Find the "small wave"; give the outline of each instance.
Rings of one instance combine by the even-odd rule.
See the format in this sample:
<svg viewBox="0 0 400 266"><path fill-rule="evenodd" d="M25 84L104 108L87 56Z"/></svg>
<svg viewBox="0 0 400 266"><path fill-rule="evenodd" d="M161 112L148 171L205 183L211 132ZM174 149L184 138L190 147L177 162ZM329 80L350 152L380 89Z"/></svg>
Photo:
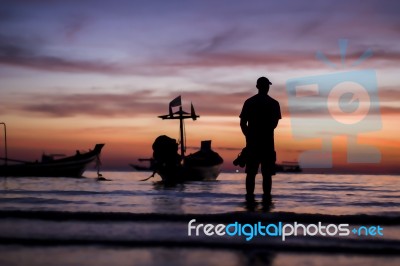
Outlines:
<svg viewBox="0 0 400 266"><path fill-rule="evenodd" d="M392 241L388 240L384 241L351 241L335 243L331 243L328 241L318 241L314 243L296 242L288 244L276 241L251 242L235 241L204 241L188 240L188 238L175 240L173 239L129 240L113 239L78 239L30 238L20 238L0 237L0 244L11 244L29 246L83 246L94 245L109 246L150 248L157 247L180 248L196 248L240 250L265 250L265 252L288 252L305 253L309 254L309 252L320 253L365 254L369 255L374 254L398 256L400 251L399 241Z"/></svg>
<svg viewBox="0 0 400 266"><path fill-rule="evenodd" d="M380 189L373 188L367 187L361 187L355 186L351 187L343 186L328 186L326 187L313 187L307 188L307 190L312 191L330 191L334 192L343 191L347 191L354 192L352 191L361 192L375 192L373 193L380 192L389 193L393 192L392 190Z"/></svg>
<svg viewBox="0 0 400 266"><path fill-rule="evenodd" d="M0 203L11 203L16 204L14 203L30 204L34 204L32 205L39 204L67 204L73 202L71 201L56 199L51 199L32 197L22 197L20 198L0 198ZM85 203L82 201L72 201L75 203L80 203L78 204Z"/></svg>
<svg viewBox="0 0 400 266"><path fill-rule="evenodd" d="M0 191L0 195L10 195L14 194L19 195L31 194L38 195L36 194L45 195L52 195L61 196L63 195L67 196L71 196L104 195L136 195L137 193L127 190L102 191L94 191L66 190L14 190L7 190L5 191Z"/></svg>
<svg viewBox="0 0 400 266"><path fill-rule="evenodd" d="M7 195L55 195L59 197L62 196L91 196L93 195L118 197L123 196L141 196L162 195L166 195L173 194L174 197L191 198L191 197L196 198L208 197L217 198L224 198L229 197L236 198L240 198L244 197L240 194L234 193L226 193L204 192L193 192L187 191L179 193L173 190L170 191L166 190L162 193L151 191L137 191L123 190L101 191L102 192L94 191L79 191L67 190L69 191L59 190L44 191L38 190L9 190L7 191L0 191L0 194Z"/></svg>
<svg viewBox="0 0 400 266"><path fill-rule="evenodd" d="M161 221L178 222L187 222L192 219L195 219L202 222L219 222L228 223L233 222L252 223L260 221L267 222L290 222L313 223L317 222L328 223L342 223L371 225L375 224L386 225L400 225L400 215L396 214L391 216L373 215L362 214L346 215L313 214L284 212L259 213L239 212L233 212L214 214L181 214L159 213L139 213L117 212L74 212L52 211L28 211L6 210L0 210L0 217L5 218L10 218L31 219L61 221L66 220L89 221L152 221L157 222Z"/></svg>
<svg viewBox="0 0 400 266"><path fill-rule="evenodd" d="M371 201L369 202L360 202L348 203L348 205L357 206L367 207L371 206L388 207L400 207L400 202L383 202Z"/></svg>

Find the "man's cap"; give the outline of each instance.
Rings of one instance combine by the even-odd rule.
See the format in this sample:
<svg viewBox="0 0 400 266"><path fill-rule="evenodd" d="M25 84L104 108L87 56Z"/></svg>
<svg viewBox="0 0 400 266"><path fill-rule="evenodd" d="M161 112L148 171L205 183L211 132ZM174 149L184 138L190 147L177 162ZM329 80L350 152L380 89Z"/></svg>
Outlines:
<svg viewBox="0 0 400 266"><path fill-rule="evenodd" d="M264 77L260 77L259 79L258 77L257 83L257 87L263 87L268 85L272 85L272 84L269 80L268 78Z"/></svg>

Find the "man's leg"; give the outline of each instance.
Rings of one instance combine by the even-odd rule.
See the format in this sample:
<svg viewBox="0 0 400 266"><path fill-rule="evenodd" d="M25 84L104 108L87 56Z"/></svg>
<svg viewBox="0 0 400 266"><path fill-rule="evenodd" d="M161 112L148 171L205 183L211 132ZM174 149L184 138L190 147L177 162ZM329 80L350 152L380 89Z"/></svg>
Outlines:
<svg viewBox="0 0 400 266"><path fill-rule="evenodd" d="M255 182L256 174L250 173L248 173L246 177L246 196L250 196L254 195L255 186Z"/></svg>
<svg viewBox="0 0 400 266"><path fill-rule="evenodd" d="M270 175L263 174L263 188L264 196L269 197L271 196L272 182L272 176Z"/></svg>
<svg viewBox="0 0 400 266"><path fill-rule="evenodd" d="M263 187L264 197L271 197L272 183L272 175L276 174L275 173L275 160L272 160L267 158L267 159L262 162L261 166L261 170L263 178Z"/></svg>
<svg viewBox="0 0 400 266"><path fill-rule="evenodd" d="M254 199L255 181L256 175L258 171L259 166L259 162L258 162L252 158L248 158L246 165L246 199Z"/></svg>

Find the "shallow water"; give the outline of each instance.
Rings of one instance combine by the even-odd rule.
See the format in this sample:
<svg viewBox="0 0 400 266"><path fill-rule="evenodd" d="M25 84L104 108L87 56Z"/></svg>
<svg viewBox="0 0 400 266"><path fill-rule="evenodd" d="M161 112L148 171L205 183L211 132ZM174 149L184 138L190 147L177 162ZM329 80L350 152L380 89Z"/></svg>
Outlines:
<svg viewBox="0 0 400 266"><path fill-rule="evenodd" d="M396 176L283 174L276 175L273 180L273 200L265 206L261 199L261 176L256 179L257 204L250 209L244 200L245 187L243 174L222 173L214 182L190 182L172 187L165 187L159 183L159 177L146 181L139 181L149 176L147 172L103 172L104 177L112 181L97 181L95 172L86 172L86 178L0 178L0 265L200 265L383 265L398 265L400 257L400 178ZM207 223L254 222L259 221L273 223L282 222L325 223L347 223L353 225L383 226L384 236L362 236L350 235L346 237L304 236L289 237L284 242L278 237L256 237L248 242L243 236L227 237L188 236L188 222L192 219Z"/></svg>

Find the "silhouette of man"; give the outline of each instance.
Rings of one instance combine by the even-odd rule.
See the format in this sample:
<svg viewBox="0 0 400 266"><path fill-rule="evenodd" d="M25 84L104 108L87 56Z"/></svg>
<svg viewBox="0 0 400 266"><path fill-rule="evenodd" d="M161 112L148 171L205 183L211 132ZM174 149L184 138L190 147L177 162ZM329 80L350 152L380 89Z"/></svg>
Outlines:
<svg viewBox="0 0 400 266"><path fill-rule="evenodd" d="M241 129L246 139L246 181L246 199L250 201L254 200L255 178L261 163L261 171L263 178L263 186L264 198L270 199L271 195L272 175L275 175L275 167L276 155L274 145L274 129L277 127L279 119L281 119L280 105L275 99L271 98L268 94L271 83L267 77L260 77L257 81L256 86L259 92L245 101L240 116L240 123Z"/></svg>

